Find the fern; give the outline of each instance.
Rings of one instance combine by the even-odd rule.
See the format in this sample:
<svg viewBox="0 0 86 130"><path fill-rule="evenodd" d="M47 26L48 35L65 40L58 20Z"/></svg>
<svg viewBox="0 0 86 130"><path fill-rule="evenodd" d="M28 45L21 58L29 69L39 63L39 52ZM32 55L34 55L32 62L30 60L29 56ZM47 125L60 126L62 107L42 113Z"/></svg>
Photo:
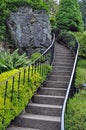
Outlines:
<svg viewBox="0 0 86 130"><path fill-rule="evenodd" d="M5 71L11 70L15 68L19 68L25 66L29 64L29 60L27 58L25 52L24 54L20 56L18 53L18 49L16 50L15 50L13 54L9 54L11 53L8 51L2 51L0 54L0 73L4 72Z"/></svg>

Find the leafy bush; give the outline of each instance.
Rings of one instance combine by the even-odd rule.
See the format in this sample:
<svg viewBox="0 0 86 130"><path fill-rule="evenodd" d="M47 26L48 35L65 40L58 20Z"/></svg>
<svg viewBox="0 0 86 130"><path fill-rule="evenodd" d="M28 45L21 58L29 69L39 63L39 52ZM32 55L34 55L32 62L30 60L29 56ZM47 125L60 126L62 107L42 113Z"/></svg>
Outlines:
<svg viewBox="0 0 86 130"><path fill-rule="evenodd" d="M8 71L8 75L7 72L4 72L2 75L1 73L0 80L3 81L8 77L11 76L12 73L17 72L15 75L14 82L14 88L12 91L12 85L13 79L11 78L8 79L8 82L7 93L5 105L4 104L5 87L5 82L2 84L0 84L0 130L4 130L9 124L11 120L12 120L23 111L26 105L27 105L34 93L40 85L45 79L48 73L51 69L51 67L49 65L45 64L46 65L42 65L42 69L44 69L44 73L42 76L41 71L42 70L38 68L38 69L36 72L34 67L33 70L31 66L29 69L29 80L28 77L28 66L25 70L26 74L25 72L25 82L24 79L24 71L21 71L20 80L20 84L18 89L18 87L19 79L18 81L19 77L19 75L18 71L20 70L16 70ZM13 90L13 94L12 96L12 92ZM4 79L2 78L5 77ZM33 72L33 76L32 74ZM24 81L24 85L23 83ZM12 98L12 102L11 100ZM4 125L3 123L4 121Z"/></svg>
<svg viewBox="0 0 86 130"><path fill-rule="evenodd" d="M78 67L80 67L84 69L86 69L86 59L79 58L78 65Z"/></svg>
<svg viewBox="0 0 86 130"><path fill-rule="evenodd" d="M7 77L10 77L14 75L16 73L20 71L18 69L14 69L6 72L1 73L0 76L0 82L2 82L6 80L7 79L9 78Z"/></svg>
<svg viewBox="0 0 86 130"><path fill-rule="evenodd" d="M81 88L83 83L85 83L86 81L86 69L85 69L78 67L77 66L76 74L75 87L77 88Z"/></svg>
<svg viewBox="0 0 86 130"><path fill-rule="evenodd" d="M66 125L65 126L65 130L86 130L86 91L84 90L81 91L77 94L71 99L69 101L67 109L67 113L65 115L65 121Z"/></svg>
<svg viewBox="0 0 86 130"><path fill-rule="evenodd" d="M85 58L86 58L86 32L81 33L79 32L75 33L74 33L78 40L79 40L80 46L79 56Z"/></svg>
<svg viewBox="0 0 86 130"><path fill-rule="evenodd" d="M31 61L34 61L42 55L38 52L34 52L36 53L33 53L31 57Z"/></svg>
<svg viewBox="0 0 86 130"><path fill-rule="evenodd" d="M58 35L56 39L57 39L57 43L58 42L65 45L71 49L71 50L75 51L76 49L76 39L73 33L64 31L61 31Z"/></svg>
<svg viewBox="0 0 86 130"><path fill-rule="evenodd" d="M81 88L82 87L82 83L83 85L86 81L86 60L84 59L80 59L78 63L77 70L76 68L76 73L75 86L77 88Z"/></svg>
<svg viewBox="0 0 86 130"><path fill-rule="evenodd" d="M25 52L24 54L20 56L18 53L18 50L15 50L11 55L9 51L8 51L9 50L0 52L0 73L4 72L5 71L11 70L15 68L19 68L25 66L29 63L29 60L27 58Z"/></svg>

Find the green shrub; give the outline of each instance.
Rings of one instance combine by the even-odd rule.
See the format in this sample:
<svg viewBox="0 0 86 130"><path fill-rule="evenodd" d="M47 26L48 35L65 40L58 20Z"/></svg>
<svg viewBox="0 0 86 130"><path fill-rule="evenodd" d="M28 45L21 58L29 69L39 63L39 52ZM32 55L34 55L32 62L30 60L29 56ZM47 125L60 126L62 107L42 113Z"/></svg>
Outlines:
<svg viewBox="0 0 86 130"><path fill-rule="evenodd" d="M77 70L76 68L76 73L75 86L77 88L81 88L82 87L82 83L83 85L86 81L86 60L84 59L80 59L78 63Z"/></svg>
<svg viewBox="0 0 86 130"><path fill-rule="evenodd" d="M65 130L86 130L86 91L84 90L81 91L77 94L71 99L69 101L67 107L68 105L67 109L67 113L65 115Z"/></svg>
<svg viewBox="0 0 86 130"><path fill-rule="evenodd" d="M8 78L9 78L8 81L7 93L5 105L4 104L4 100L6 84L5 82L1 84L0 85L0 130L4 130L9 124L11 120L12 120L23 111L26 105L27 105L34 93L41 84L45 79L46 78L48 73L51 69L51 66L50 66L46 64L45 64L41 66L41 68L38 67L36 71L35 68L31 66L30 67L30 68L27 67L25 70L25 77L26 77L24 80L24 72L22 68L21 67L20 73L21 71L20 79L20 83L19 88L18 90L19 76L19 70L14 70L2 73L0 76L0 80L1 82ZM13 76L11 75L13 74L16 73L15 75L14 82L14 88L12 91L12 85L13 79L9 76ZM42 73L42 68L44 71L43 75ZM29 75L29 80L28 77L28 73ZM12 96L12 92L13 90L13 94ZM2 123L4 120L4 124ZM12 103L11 101L12 98ZM27 70L29 69L29 71ZM33 76L32 74L33 72Z"/></svg>
<svg viewBox="0 0 86 130"><path fill-rule="evenodd" d="M31 57L31 61L34 61L40 57L42 55L38 52L34 52L36 53L33 53Z"/></svg>
<svg viewBox="0 0 86 130"><path fill-rule="evenodd" d="M63 44L64 42L64 44L70 46L68 47L73 47L74 49L76 40L74 34L70 32L65 31L61 31L57 37L57 40L58 42Z"/></svg>
<svg viewBox="0 0 86 130"><path fill-rule="evenodd" d="M28 65L29 61L27 58L25 52L24 54L20 56L18 53L18 50L15 50L11 55L10 53L7 49L7 51L3 50L5 51L0 52L0 73L4 72L5 71L11 70L15 68L18 68Z"/></svg>
<svg viewBox="0 0 86 130"><path fill-rule="evenodd" d="M9 77L10 77L16 73L20 71L18 69L14 69L6 72L1 73L0 76L0 82L6 81L5 80Z"/></svg>
<svg viewBox="0 0 86 130"><path fill-rule="evenodd" d="M86 69L86 59L79 58L78 65L78 67L80 67L84 69Z"/></svg>
<svg viewBox="0 0 86 130"><path fill-rule="evenodd" d="M86 32L81 33L79 32L73 34L75 34L75 35L79 41L80 45L79 56L85 58L86 58Z"/></svg>
<svg viewBox="0 0 86 130"><path fill-rule="evenodd" d="M86 81L86 69L79 67L77 67L76 72L75 87L77 88L81 88L82 87L82 83L83 85Z"/></svg>

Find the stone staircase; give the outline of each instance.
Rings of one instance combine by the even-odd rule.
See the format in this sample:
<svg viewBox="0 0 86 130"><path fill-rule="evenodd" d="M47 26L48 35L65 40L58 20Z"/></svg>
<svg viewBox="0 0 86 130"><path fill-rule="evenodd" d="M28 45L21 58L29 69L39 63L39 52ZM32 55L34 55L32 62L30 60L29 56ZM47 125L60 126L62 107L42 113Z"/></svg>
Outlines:
<svg viewBox="0 0 86 130"><path fill-rule="evenodd" d="M70 78L73 66L74 58L72 53L69 49L64 46L61 45L57 43L55 45L54 59L53 62L53 69L52 71L45 82L44 83L38 90L36 94L33 97L31 101L27 106L24 112L13 121L12 124L5 130L61 130L61 113L62 107L64 100L66 92Z"/></svg>

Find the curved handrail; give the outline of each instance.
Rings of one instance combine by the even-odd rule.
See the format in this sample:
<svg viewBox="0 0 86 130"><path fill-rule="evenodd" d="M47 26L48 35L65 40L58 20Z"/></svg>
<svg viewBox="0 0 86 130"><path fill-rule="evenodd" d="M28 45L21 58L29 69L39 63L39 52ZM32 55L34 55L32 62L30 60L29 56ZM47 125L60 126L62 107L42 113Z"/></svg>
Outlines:
<svg viewBox="0 0 86 130"><path fill-rule="evenodd" d="M78 57L79 49L79 43L77 39L76 41L76 52L75 59L72 72L71 76L68 87L65 98L63 105L61 119L61 130L62 130L66 129L64 128L65 126L64 120L65 116L66 107L69 95L69 94L71 87L74 75L76 67Z"/></svg>
<svg viewBox="0 0 86 130"><path fill-rule="evenodd" d="M46 78L46 70L45 68L48 63L49 66L49 64L51 65L53 60L54 52L54 48L55 34L53 34L52 41L51 45L44 51L44 53L35 60L29 64L27 64L29 65L21 69L17 72L2 82L0 83L0 87L4 87L2 94L3 101L3 105L6 106L7 100L7 98L9 98L9 102L12 102L15 97L14 95L15 93L15 89L16 91L16 95L19 101L20 97L20 92L21 92L20 90L21 86L25 85L25 83L28 85L31 79L29 78L32 76L36 75L38 73L43 77L43 81L45 76ZM2 118L2 120L1 120L4 127L4 122L5 116L3 113ZM8 93L9 88L11 89L10 93L10 97L9 95L9 91ZM16 82L16 88L14 87L15 85ZM17 79L17 80L14 79L18 78Z"/></svg>
<svg viewBox="0 0 86 130"><path fill-rule="evenodd" d="M53 32L53 39L51 44L41 55L41 56L40 56L30 63L29 62L28 67L34 64L36 63L34 62L36 62L40 59L42 58L40 57L42 57L53 47L52 51L51 54L52 52L51 56L52 58L50 64L52 64L53 58L52 56L54 51L54 46L55 38L55 34ZM5 80L6 81L0 82L0 85L7 81L15 76L19 74L19 72L20 72L24 69L26 68L23 68L17 72Z"/></svg>

